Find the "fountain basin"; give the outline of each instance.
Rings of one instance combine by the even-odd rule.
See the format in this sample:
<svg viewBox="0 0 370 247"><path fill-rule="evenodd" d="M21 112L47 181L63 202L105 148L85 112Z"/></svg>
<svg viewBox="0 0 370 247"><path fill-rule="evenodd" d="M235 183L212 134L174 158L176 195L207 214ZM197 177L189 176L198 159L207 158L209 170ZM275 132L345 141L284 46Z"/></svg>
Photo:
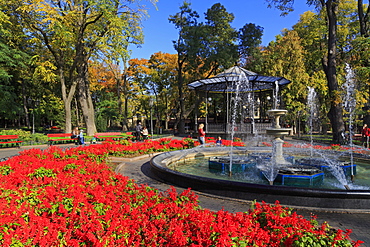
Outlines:
<svg viewBox="0 0 370 247"><path fill-rule="evenodd" d="M296 166L291 165L278 168L277 175L274 181L274 183L282 185L293 186L305 187L310 186L318 186L322 184L325 175L323 171L316 168L312 166L306 166L302 165ZM247 157L235 158L231 158L228 156L221 157L215 156L208 159L209 172L222 173L239 173L244 172L253 167L257 166L257 162L258 158L252 158L255 156ZM264 171L260 169L260 176L265 179L264 173L267 175L268 171ZM264 160L266 161L271 158L266 157ZM232 164L230 167L230 162Z"/></svg>
<svg viewBox="0 0 370 247"><path fill-rule="evenodd" d="M204 177L179 172L168 167L173 162L181 156L185 150L167 152L156 156L151 159L151 171L162 181L171 184L186 188L190 188L194 190L215 195L238 199L264 201L268 203L274 203L278 200L281 204L298 207L306 207L327 210L353 211L370 212L370 190L323 189L317 188L308 188L271 185L249 183ZM215 156L226 155L231 149L223 148L206 148L194 154L187 156L186 159L193 159L199 157L205 158ZM272 150L254 148L248 149L244 148L234 147L233 154L238 154L245 155L250 152L269 152Z"/></svg>
<svg viewBox="0 0 370 247"><path fill-rule="evenodd" d="M209 164L209 168L210 172L230 172L230 158L221 157L213 156L215 157L210 157L208 162ZM256 161L252 159L233 159L232 158L231 163L232 161L231 172L241 172L245 171L248 167L254 166L256 165Z"/></svg>
<svg viewBox="0 0 370 247"><path fill-rule="evenodd" d="M329 165L321 160L318 160L309 158L307 159L301 159L297 160L297 162L303 165L316 167L322 171L326 171L330 170L330 169ZM343 171L345 176L351 176L353 171L353 175L356 175L357 171L357 165L355 164L354 163L352 167L350 163L351 162L348 162L344 161L340 163L339 166Z"/></svg>
<svg viewBox="0 0 370 247"><path fill-rule="evenodd" d="M319 169L307 167L301 166L303 167L293 166L288 166L286 167L279 168L279 170L277 176L273 183L284 185L301 187L316 186L321 185L323 181L325 173L319 170Z"/></svg>
<svg viewBox="0 0 370 247"><path fill-rule="evenodd" d="M267 111L268 114L272 116L280 116L284 115L289 111L282 109L271 109Z"/></svg>
<svg viewBox="0 0 370 247"><path fill-rule="evenodd" d="M288 135L289 135L292 130L291 128L266 128L266 134L277 137L282 137Z"/></svg>

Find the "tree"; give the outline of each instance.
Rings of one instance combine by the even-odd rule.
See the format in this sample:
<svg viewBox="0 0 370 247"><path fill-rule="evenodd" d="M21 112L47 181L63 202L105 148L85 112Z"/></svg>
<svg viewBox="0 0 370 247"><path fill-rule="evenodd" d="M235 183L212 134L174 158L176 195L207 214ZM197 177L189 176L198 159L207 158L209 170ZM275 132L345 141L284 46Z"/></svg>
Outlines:
<svg viewBox="0 0 370 247"><path fill-rule="evenodd" d="M339 0L309 0L307 4L314 5L319 8L325 9L326 13L326 18L328 30L327 35L327 54L322 59L322 65L327 79L330 101L330 109L328 114L333 132L333 141L342 143L345 129L343 118L343 110L341 104L340 90L337 78L337 19ZM283 14L287 14L288 12L293 11L293 0L267 0L270 5L274 5L281 10Z"/></svg>
<svg viewBox="0 0 370 247"><path fill-rule="evenodd" d="M369 37L370 33L370 10L370 1L367 5L367 10L365 9L365 5L363 4L363 0L358 0L357 3L358 3L357 8L358 6L358 13L360 28L360 32L361 36L366 37L364 38Z"/></svg>
<svg viewBox="0 0 370 247"><path fill-rule="evenodd" d="M197 26L197 18L200 16L190 8L190 3L184 1L183 5L180 8L180 12L172 16L170 16L169 21L172 22L179 31L179 35L177 40L173 41L175 50L177 51L177 80L179 99L178 97L180 110L179 119L179 132L184 134L185 130L184 111L185 113L184 94L183 90L184 84L184 73L186 62L189 61L189 56L194 57L194 49L198 47L190 44L194 44L197 39L194 37L199 37L196 32L200 30L196 28ZM190 51L192 47L192 53Z"/></svg>
<svg viewBox="0 0 370 247"><path fill-rule="evenodd" d="M184 91L183 87L185 79L191 80L192 79L207 78L218 73L218 72L235 64L238 60L238 53L236 41L239 33L230 25L234 18L233 14L227 12L224 6L218 3L213 5L205 14L205 23L198 23L199 16L196 12L191 10L189 3L185 2L180 8L180 12L169 18L170 22L174 23L179 32L178 40L173 43L178 56L178 84L180 108L180 117L178 118L179 126L179 132L184 134L184 121L182 121L187 114L185 110L184 95ZM194 102L192 109L198 103ZM187 78L184 77L187 73Z"/></svg>
<svg viewBox="0 0 370 247"><path fill-rule="evenodd" d="M151 69L150 71L148 59L139 59L135 58L128 61L127 75L127 79L129 91L129 96L127 100L130 106L129 113L128 117L133 116L144 115L147 108L149 92L148 91L148 83L150 80Z"/></svg>
<svg viewBox="0 0 370 247"><path fill-rule="evenodd" d="M156 110L155 112L158 120L162 119L162 115L164 115L165 123L165 129L168 129L168 124L170 117L172 113L172 109L176 108L177 101L177 97L176 74L176 67L177 55L159 52L152 55L149 60L149 68L151 69L150 76L150 84L148 88L151 93L155 96ZM157 121L157 127L159 127L160 121Z"/></svg>
<svg viewBox="0 0 370 247"><path fill-rule="evenodd" d="M97 62L89 62L89 73L90 89L92 93L92 97L96 110L96 122L98 131L104 131L113 125L117 126L116 125L120 115L119 116L118 102L116 93L117 87L117 79L115 73L118 69L114 68L117 66L110 64L101 63Z"/></svg>
<svg viewBox="0 0 370 247"><path fill-rule="evenodd" d="M19 100L19 96L17 93L17 91L21 85L19 84L20 80L19 79L22 69L27 70L28 66L24 63L29 59L29 56L23 52L12 48L5 44L0 40L0 107L1 115L4 120L15 120L21 111Z"/></svg>
<svg viewBox="0 0 370 247"><path fill-rule="evenodd" d="M261 51L259 47L262 42L263 28L252 23L248 23L243 26L239 31L239 37L238 35L239 45L239 54L241 66L249 68L250 71L260 72L261 68L259 68L261 61Z"/></svg>
<svg viewBox="0 0 370 247"><path fill-rule="evenodd" d="M234 19L234 15L227 12L225 7L219 3L215 3L205 14L205 29L204 38L206 43L204 46L205 50L203 52L202 57L204 64L205 71L208 71L208 75L213 75L217 73L221 70L223 70L235 65L238 59L238 50L237 43L238 33L231 25L231 23Z"/></svg>
<svg viewBox="0 0 370 247"><path fill-rule="evenodd" d="M364 123L370 124L370 97L369 99L370 91L370 55L369 57L370 41L369 37L370 35L370 2L365 6L362 0L357 0L357 8L359 21L360 31L360 35L355 38L352 43L351 56L351 61L353 66L356 71L358 77L358 81L363 82L363 87L359 91L365 93L365 98L368 100L363 108L365 117L364 118Z"/></svg>
<svg viewBox="0 0 370 247"><path fill-rule="evenodd" d="M322 71L323 67L321 61L325 55L326 51L326 37L327 29L324 18L321 13L317 14L311 11L307 11L300 15L300 20L293 26L293 30L297 32L298 36L300 37L301 43L306 53L305 59L304 60L307 73L311 76L318 71Z"/></svg>
<svg viewBox="0 0 370 247"><path fill-rule="evenodd" d="M39 97L43 94L32 88L34 83L33 74L35 70L35 66L31 63L35 52L38 48L33 41L28 38L23 27L19 23L19 16L8 7L8 2L0 2L0 61L1 103L2 114L5 126L9 121L13 124L30 126L28 115L28 110L27 99L31 97L34 98Z"/></svg>
<svg viewBox="0 0 370 247"><path fill-rule="evenodd" d="M292 30L284 30L283 36L279 36L275 42L270 42L263 52L264 69L263 70L264 74L268 74L273 76L284 77L292 81L293 82L284 87L282 95L284 105L288 111L288 115L284 118L287 118L293 123L306 112L307 93L308 91L307 86L316 87L318 86L318 80L314 80L306 71L305 63L304 62L306 58L306 53L301 43L301 39L296 31ZM299 124L295 123L295 127Z"/></svg>
<svg viewBox="0 0 370 247"><path fill-rule="evenodd" d="M134 6L135 1L115 1L109 4L101 0L97 0L88 2L84 1L77 1L73 2L65 1L54 1L42 2L33 0L29 0L27 4L9 1L9 4L12 8L21 18L23 25L28 28L28 35L39 40L39 45L44 44L48 49L53 58L53 63L56 65L61 86L62 97L65 105L66 121L66 130L68 133L71 129L71 101L76 92L83 113L88 135L93 135L96 131L94 109L89 85L88 74L88 61L101 50L110 51L114 51L122 55L127 51L128 36L132 37L132 29L136 28L138 36L140 33L140 26L133 27L132 24L139 24L144 10L139 6Z"/></svg>

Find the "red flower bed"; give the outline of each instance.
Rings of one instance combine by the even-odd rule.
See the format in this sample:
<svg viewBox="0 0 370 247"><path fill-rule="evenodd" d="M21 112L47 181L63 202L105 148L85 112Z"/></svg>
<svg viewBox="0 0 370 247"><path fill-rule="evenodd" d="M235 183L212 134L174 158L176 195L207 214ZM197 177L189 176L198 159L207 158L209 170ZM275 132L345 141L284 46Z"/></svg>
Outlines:
<svg viewBox="0 0 370 247"><path fill-rule="evenodd" d="M255 203L255 208L245 213L231 213L224 211L213 212L199 207L196 195L188 189L179 195L173 188L165 193L160 193L155 189L138 184L124 176L112 172L105 163L108 153L127 152L123 144L108 142L102 144L76 148L63 151L55 146L43 151L36 149L23 151L20 155L0 163L0 246L309 246L304 243L314 243L323 246L359 246L361 242L352 242L348 240L350 231L343 232L339 230L331 229L325 224L317 226L314 219L307 220L278 204L272 205ZM170 148L171 139L160 144L148 143L131 144L129 150L140 150L145 153L145 148L154 149L153 144L165 149Z"/></svg>
<svg viewBox="0 0 370 247"><path fill-rule="evenodd" d="M225 146L245 146L244 142L242 142L240 138L235 138L233 141L224 139L222 139L222 145ZM206 143L211 143L216 144L216 139L213 137L206 137ZM199 141L197 144L199 145Z"/></svg>
<svg viewBox="0 0 370 247"><path fill-rule="evenodd" d="M284 141L283 146L284 147L304 148L311 148L321 150L328 150L345 151L349 151L351 150L356 153L364 153L369 154L369 151L362 148L356 147L349 147L343 146L339 144L323 145L312 145L307 143L303 144L292 144L288 142ZM263 145L270 147L272 146L272 143L270 142L262 142Z"/></svg>

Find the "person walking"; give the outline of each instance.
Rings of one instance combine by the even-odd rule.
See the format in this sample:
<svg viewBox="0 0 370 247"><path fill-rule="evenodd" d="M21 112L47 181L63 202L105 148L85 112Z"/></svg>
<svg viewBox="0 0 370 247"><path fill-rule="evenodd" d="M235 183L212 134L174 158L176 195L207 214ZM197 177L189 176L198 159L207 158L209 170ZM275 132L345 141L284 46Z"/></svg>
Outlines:
<svg viewBox="0 0 370 247"><path fill-rule="evenodd" d="M364 124L364 125L361 132L362 138L362 146L368 148L369 148L370 131L370 129L367 124Z"/></svg>
<svg viewBox="0 0 370 247"><path fill-rule="evenodd" d="M140 141L141 139L142 132L143 128L142 127L141 122L137 122L139 123L137 124L135 129L136 135L136 141Z"/></svg>
<svg viewBox="0 0 370 247"><path fill-rule="evenodd" d="M203 131L204 125L205 124L200 124L198 130L198 139L201 145L205 144L205 138L206 134L204 130Z"/></svg>

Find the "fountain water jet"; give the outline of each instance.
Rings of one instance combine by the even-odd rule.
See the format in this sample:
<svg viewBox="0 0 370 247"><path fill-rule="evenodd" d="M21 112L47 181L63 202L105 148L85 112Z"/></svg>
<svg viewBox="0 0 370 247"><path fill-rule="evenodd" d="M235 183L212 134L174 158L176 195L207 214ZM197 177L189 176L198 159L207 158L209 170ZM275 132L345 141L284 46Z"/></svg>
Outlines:
<svg viewBox="0 0 370 247"><path fill-rule="evenodd" d="M242 85L249 85L249 83L247 78L244 73L240 74L238 80L233 83L236 84L232 87L235 87L235 95L233 107L231 123L231 139L233 142L234 138L236 122L237 108L237 107L241 99L240 94ZM231 141L230 151L229 158L230 156L229 169L229 175L231 178L232 174L233 156L233 145Z"/></svg>
<svg viewBox="0 0 370 247"><path fill-rule="evenodd" d="M349 64L347 62L346 67L346 81L344 84L345 90L346 88L346 93L344 99L344 108L349 114L349 142L350 146L351 172L351 179L353 182L354 178L353 159L353 146L354 148L353 141L353 119L354 111L356 106L355 89L355 82L354 78L355 76Z"/></svg>
<svg viewBox="0 0 370 247"><path fill-rule="evenodd" d="M313 119L317 116L315 116L317 112L317 103L316 101L317 97L317 93L316 93L314 88L312 87L308 87L307 106L308 104L309 110L309 121L310 139L310 144L311 144L310 148L311 154L311 158L313 158Z"/></svg>

